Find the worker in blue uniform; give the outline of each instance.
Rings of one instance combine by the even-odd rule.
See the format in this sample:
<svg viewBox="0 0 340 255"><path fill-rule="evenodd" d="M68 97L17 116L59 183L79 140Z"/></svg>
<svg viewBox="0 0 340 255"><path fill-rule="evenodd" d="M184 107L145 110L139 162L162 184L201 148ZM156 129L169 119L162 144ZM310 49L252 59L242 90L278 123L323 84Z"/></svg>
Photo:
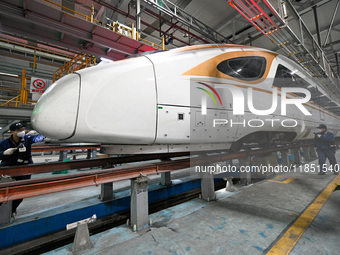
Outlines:
<svg viewBox="0 0 340 255"><path fill-rule="evenodd" d="M317 128L321 130L315 134L314 141L314 150L315 148L318 155L319 161L319 175L323 175L326 174L327 168L325 163L327 158L328 158L332 170L334 174L338 175L339 173L339 165L337 165L337 162L335 156L335 151L336 149L334 134L328 131L327 130L327 126L323 124L320 124Z"/></svg>
<svg viewBox="0 0 340 255"><path fill-rule="evenodd" d="M0 154L1 166L12 166L29 164L33 163L31 153L31 148L32 144L42 141L45 137L39 134L31 136L32 132L25 133L25 129L23 125L19 122L10 125L10 131L12 135L8 138L1 141L0 144ZM13 217L15 217L17 209L23 199L21 199L12 201L12 213ZM23 180L30 179L32 175L26 175L24 176L12 177L13 179L18 180Z"/></svg>

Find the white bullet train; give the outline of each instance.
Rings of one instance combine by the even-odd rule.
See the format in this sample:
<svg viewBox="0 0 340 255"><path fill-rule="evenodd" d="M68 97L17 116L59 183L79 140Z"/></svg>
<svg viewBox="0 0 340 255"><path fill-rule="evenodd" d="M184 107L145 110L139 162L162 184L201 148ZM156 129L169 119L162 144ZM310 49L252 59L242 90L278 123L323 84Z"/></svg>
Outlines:
<svg viewBox="0 0 340 255"><path fill-rule="evenodd" d="M288 59L273 52L263 49L238 45L220 44L222 45L203 45L191 46L141 55L123 60L87 68L68 75L55 82L42 96L34 109L32 116L33 127L42 134L50 138L65 141L102 143L102 152L110 154L161 153L195 150L216 150L236 148L245 141L250 142L271 143L277 141L293 141L313 138L313 132L320 123L325 123L335 134L340 128L340 106L300 66Z"/></svg>

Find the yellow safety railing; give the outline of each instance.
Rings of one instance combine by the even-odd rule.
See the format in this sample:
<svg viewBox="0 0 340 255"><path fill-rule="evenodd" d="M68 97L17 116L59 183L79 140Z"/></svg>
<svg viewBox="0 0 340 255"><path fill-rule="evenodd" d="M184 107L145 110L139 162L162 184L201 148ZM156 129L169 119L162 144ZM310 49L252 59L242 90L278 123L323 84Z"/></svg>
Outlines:
<svg viewBox="0 0 340 255"><path fill-rule="evenodd" d="M21 88L20 99L20 103L25 104L27 104L28 96L28 92L26 88L26 70L27 69L23 68L21 80Z"/></svg>
<svg viewBox="0 0 340 255"><path fill-rule="evenodd" d="M15 99L15 106L13 107L18 107L18 104L28 104L28 95L29 89L26 88L26 85L27 79L31 79L31 78L26 76L26 70L24 67L22 71L22 76L18 76L16 77L21 79L21 83L20 94L11 99L7 101L1 105L0 106L6 106L4 105L13 106L13 102ZM3 90L16 91L18 91L19 90L7 88L3 88ZM14 77L10 75L5 75L5 76L9 76Z"/></svg>
<svg viewBox="0 0 340 255"><path fill-rule="evenodd" d="M17 89L7 88L3 87L5 88L0 88L0 91L13 91L17 92L21 91Z"/></svg>
<svg viewBox="0 0 340 255"><path fill-rule="evenodd" d="M164 50L166 50L165 45L164 38L163 36L162 42L163 40L163 45L159 45L146 40L138 37L138 32L137 35L138 40L137 38L138 41L143 41L149 44L153 47L158 48Z"/></svg>
<svg viewBox="0 0 340 255"><path fill-rule="evenodd" d="M17 96L9 100L1 105L0 106L0 107L4 106L8 104L9 106L9 102L10 103L15 100L15 107L19 106L18 105L19 98L22 96L20 95Z"/></svg>
<svg viewBox="0 0 340 255"><path fill-rule="evenodd" d="M113 24L111 25L107 25L105 26L115 32L127 37L129 37L138 41L142 41L149 44L153 47L158 48L166 51L164 39L162 43L164 45L159 45L141 38L139 36L133 24L131 28L117 22L113 22ZM99 21L95 19L94 18L94 7L92 3L91 8L90 16L88 16L63 6L55 3L49 0L44 0L44 1L54 5L62 9L72 13L75 15L78 15L84 18L85 18L86 21L90 21L92 23L97 23L97 25L99 25L103 26L103 24ZM67 13L64 13L64 15L71 15Z"/></svg>
<svg viewBox="0 0 340 255"><path fill-rule="evenodd" d="M91 56L88 56L87 54L78 54L78 55L61 67L57 70L55 72L53 75L53 82L54 82L59 79L65 75L87 67L91 64L95 64L95 57Z"/></svg>

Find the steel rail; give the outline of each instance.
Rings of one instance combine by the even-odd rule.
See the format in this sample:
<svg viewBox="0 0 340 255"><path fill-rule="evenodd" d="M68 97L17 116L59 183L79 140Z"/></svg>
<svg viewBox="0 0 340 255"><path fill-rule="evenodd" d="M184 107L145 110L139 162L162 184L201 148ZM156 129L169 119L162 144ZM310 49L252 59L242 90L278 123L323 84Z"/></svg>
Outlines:
<svg viewBox="0 0 340 255"><path fill-rule="evenodd" d="M189 155L191 154L188 152L179 152L181 153L159 154L151 154L117 157L104 158L81 160L74 160L63 162L57 162L34 164L18 166L14 166L0 167L0 174L14 176L19 176L37 174L50 172L57 171L77 169L85 168L98 167L105 167L109 165L128 163L159 159L164 159L173 157L177 157Z"/></svg>
<svg viewBox="0 0 340 255"><path fill-rule="evenodd" d="M228 160L253 156L284 150L286 150L298 147L311 145L313 143L307 143L301 144L290 145L272 148L249 151L243 151L238 153L191 157L189 158L142 165L107 169L99 171L73 175L68 175L61 177L57 177L47 179L33 180L4 183L0 185L0 202L5 202L13 200L31 197L57 192L80 188L108 183L136 178L142 173L144 175L152 175L164 172L173 171L199 165L205 165L209 163L224 161Z"/></svg>

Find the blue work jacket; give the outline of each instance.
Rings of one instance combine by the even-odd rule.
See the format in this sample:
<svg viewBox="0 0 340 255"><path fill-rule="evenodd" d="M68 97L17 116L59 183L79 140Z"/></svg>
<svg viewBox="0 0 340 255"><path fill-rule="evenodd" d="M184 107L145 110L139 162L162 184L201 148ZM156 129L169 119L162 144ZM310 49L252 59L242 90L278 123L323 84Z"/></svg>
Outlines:
<svg viewBox="0 0 340 255"><path fill-rule="evenodd" d="M42 141L45 137L39 134L37 135L25 135L17 144L12 138L12 136L8 138L1 141L0 144L0 154L1 166L13 166L18 165L29 164L33 163L31 153L31 147L33 143L36 143ZM25 147L25 152L19 152L19 149L15 151L12 155L3 155L4 151L10 148L20 148Z"/></svg>
<svg viewBox="0 0 340 255"><path fill-rule="evenodd" d="M314 141L314 147L315 147L319 150L335 150L335 146L334 142L335 138L334 139L334 134L328 131L324 132L326 133L319 132L315 134ZM320 136L320 137L317 136L321 135Z"/></svg>

